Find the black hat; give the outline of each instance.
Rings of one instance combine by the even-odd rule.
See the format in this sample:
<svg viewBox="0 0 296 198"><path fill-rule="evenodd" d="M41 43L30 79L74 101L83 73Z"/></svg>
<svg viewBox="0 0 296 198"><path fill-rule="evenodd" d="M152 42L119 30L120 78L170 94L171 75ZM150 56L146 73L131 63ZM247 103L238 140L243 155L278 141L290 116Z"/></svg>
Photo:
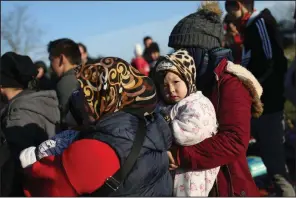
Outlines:
<svg viewBox="0 0 296 198"><path fill-rule="evenodd" d="M211 49L221 47L223 38L224 37L223 32L223 25L221 19L222 12L219 6L219 2L214 3L209 3L202 5L200 9L196 12L189 15L184 18L177 23L170 34L168 46L174 48L185 48L198 47L206 49Z"/></svg>
<svg viewBox="0 0 296 198"><path fill-rule="evenodd" d="M38 72L37 68L34 65L30 57L17 54L13 52L8 52L1 56L0 75L0 85L1 87L12 88L27 88L30 81L34 79L37 76Z"/></svg>
<svg viewBox="0 0 296 198"><path fill-rule="evenodd" d="M160 52L160 50L159 45L155 42L151 43L152 44L148 47L148 51L151 53L156 52Z"/></svg>

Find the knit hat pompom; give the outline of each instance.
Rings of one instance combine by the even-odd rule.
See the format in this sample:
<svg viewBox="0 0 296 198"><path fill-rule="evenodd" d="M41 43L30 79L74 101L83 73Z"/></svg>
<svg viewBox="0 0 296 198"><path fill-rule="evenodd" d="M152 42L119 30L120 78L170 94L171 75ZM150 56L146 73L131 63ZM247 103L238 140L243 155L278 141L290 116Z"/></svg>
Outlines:
<svg viewBox="0 0 296 198"><path fill-rule="evenodd" d="M222 12L218 1L206 1L202 2L200 8L195 12L185 17L178 22L173 29L170 35L169 40L168 46L175 49L186 48L200 48L209 50L223 46L222 45L222 41L224 37L224 30L221 18Z"/></svg>
<svg viewBox="0 0 296 198"><path fill-rule="evenodd" d="M219 23L223 12L220 6L218 1L203 1L197 11L198 14L203 15L208 19L216 23Z"/></svg>

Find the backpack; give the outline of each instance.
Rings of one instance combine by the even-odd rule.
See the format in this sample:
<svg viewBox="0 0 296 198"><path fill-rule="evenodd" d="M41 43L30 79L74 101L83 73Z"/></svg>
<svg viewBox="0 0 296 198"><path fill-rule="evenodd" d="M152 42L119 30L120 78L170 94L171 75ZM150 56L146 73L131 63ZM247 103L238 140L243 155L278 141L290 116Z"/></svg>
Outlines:
<svg viewBox="0 0 296 198"><path fill-rule="evenodd" d="M138 129L137 130L133 144L132 148L126 160L123 165L114 175L107 178L104 184L93 192L89 194L84 194L80 196L85 197L105 197L112 196L112 193L116 192L121 186L124 181L127 177L135 164L137 160L145 139L147 130L146 125L146 120L150 120L154 118L154 114L143 116L131 113L134 115L138 117L139 121ZM130 113L132 112L127 112Z"/></svg>

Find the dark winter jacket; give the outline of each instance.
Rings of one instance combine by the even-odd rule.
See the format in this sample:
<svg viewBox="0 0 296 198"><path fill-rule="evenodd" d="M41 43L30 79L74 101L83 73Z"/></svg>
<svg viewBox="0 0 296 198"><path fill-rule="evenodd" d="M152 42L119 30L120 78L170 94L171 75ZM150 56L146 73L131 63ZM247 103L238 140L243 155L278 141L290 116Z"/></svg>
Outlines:
<svg viewBox="0 0 296 198"><path fill-rule="evenodd" d="M284 77L287 70L287 62L282 45L281 36L275 19L267 8L262 11L260 12L254 12L250 17L243 32L244 40L244 45L242 61L242 65L246 66L260 82L264 90L262 98L262 101L264 105L264 113L272 113L283 110L284 106Z"/></svg>
<svg viewBox="0 0 296 198"><path fill-rule="evenodd" d="M58 97L60 109L61 111L61 122L64 123L66 122L64 120L69 110L69 100L72 94L72 92L79 88L79 84L76 78L74 69L72 69L68 71L58 80L56 87L56 92Z"/></svg>
<svg viewBox="0 0 296 198"><path fill-rule="evenodd" d="M153 121L147 121L147 131L146 138L143 145L137 160L127 177L117 191L108 196L151 197L167 197L172 196L173 190L173 184L172 177L169 171L169 161L167 153L168 148L170 148L172 139L171 132L167 123L161 115L156 115ZM76 196L84 194L91 194L98 188L97 185L91 187L75 189L73 177L70 178L66 169L63 165L65 163L63 159L64 153L71 152L71 146L64 151L62 155L44 157L42 160L36 162L26 170L28 176L25 189L26 195L39 196ZM109 145L116 153L119 159L121 167L124 164L127 157L130 153L138 127L138 118L128 113L119 111L101 119L96 125L94 132L82 132L81 139L96 139ZM107 160L111 159L104 159L96 158L96 155L90 155L97 152L90 152L84 155L97 159L93 161ZM82 169L78 175L86 175L90 173ZM94 183L99 182L94 178L90 178L87 182ZM88 167L87 162L82 165ZM42 190L46 186L46 190Z"/></svg>
<svg viewBox="0 0 296 198"><path fill-rule="evenodd" d="M121 188L115 193L110 196L133 196L131 197L140 196L172 196L173 186L172 178L169 171L169 160L167 154L167 150L170 148L172 139L170 129L162 116L157 115L154 122L149 123L146 138L138 160ZM117 153L120 159L121 165L123 165L131 150L138 124L138 118L130 114L123 112L117 112L102 122L98 122L96 130L99 131L93 135L93 138L97 139L110 145Z"/></svg>
<svg viewBox="0 0 296 198"><path fill-rule="evenodd" d="M39 89L42 90L54 90L55 88L55 86L52 80L51 80L45 75L43 76L39 79Z"/></svg>

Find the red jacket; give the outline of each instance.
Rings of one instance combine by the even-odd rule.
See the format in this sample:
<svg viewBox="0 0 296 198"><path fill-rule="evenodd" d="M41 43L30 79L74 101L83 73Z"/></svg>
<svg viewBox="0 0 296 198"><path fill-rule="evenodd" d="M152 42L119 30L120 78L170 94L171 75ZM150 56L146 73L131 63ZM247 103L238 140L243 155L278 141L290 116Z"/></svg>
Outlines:
<svg viewBox="0 0 296 198"><path fill-rule="evenodd" d="M226 72L227 60L223 59L214 71L216 75L217 83L211 94L208 96L216 109L219 126L217 135L207 139L196 145L183 147L178 148L177 155L178 161L181 168L187 168L194 170L211 169L218 166L227 165L230 176L230 180L226 178L226 176L220 169L217 180L219 196L230 196L229 191L230 187L235 196L260 196L257 188L250 173L246 157L246 153L250 137L250 128L251 114L252 98L250 92L238 77Z"/></svg>
<svg viewBox="0 0 296 198"><path fill-rule="evenodd" d="M132 59L131 64L133 66L139 71L146 76L148 76L150 71L150 67L149 65L144 58L141 57L137 57L137 58Z"/></svg>
<svg viewBox="0 0 296 198"><path fill-rule="evenodd" d="M242 54L242 47L243 43L242 36L239 34L238 34L234 36L234 41L235 47L234 45L234 50L235 50L237 51L232 53L236 55L234 58L234 63L239 64L241 64Z"/></svg>
<svg viewBox="0 0 296 198"><path fill-rule="evenodd" d="M70 145L61 155L44 157L39 161L35 162L31 167L24 169L25 174L24 189L25 196L30 197L30 196L51 197L63 197L65 196L72 197L91 193L102 186L106 179L111 176L120 168L119 159L113 149L105 143L91 139L82 139L84 140L79 140Z"/></svg>

